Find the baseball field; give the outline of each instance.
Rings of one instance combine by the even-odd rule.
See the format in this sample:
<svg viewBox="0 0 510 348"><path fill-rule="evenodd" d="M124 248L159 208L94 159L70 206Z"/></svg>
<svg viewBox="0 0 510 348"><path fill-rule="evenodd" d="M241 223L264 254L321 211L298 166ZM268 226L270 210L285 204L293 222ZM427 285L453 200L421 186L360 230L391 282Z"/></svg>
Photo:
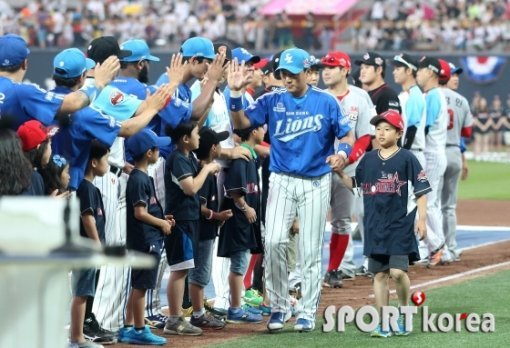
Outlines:
<svg viewBox="0 0 510 348"><path fill-rule="evenodd" d="M428 269L421 265L412 266L409 271L411 282L411 291L422 291L427 298L413 318L413 331L408 337L371 338L369 334L362 332L352 323L347 323L344 332L333 331L325 333L322 328L324 308L333 304L338 309L343 306L350 306L354 309L374 304L371 279L357 276L354 281L344 281L344 287L340 289L325 288L322 293L316 329L311 333L297 333L293 331L294 318L290 320L282 332L275 334L268 334L265 328L266 322L255 325L229 325L223 330L205 332L203 336L195 337L167 336L169 340L167 346L218 347L269 347L273 346L328 347L339 345L350 347L398 346L504 347L510 339L510 234L510 216L508 210L510 199L510 164L470 161L469 179L460 183L460 199L458 209L458 243L464 250L461 261ZM435 328L439 331L438 325L448 329L449 320L453 326L450 332L431 332ZM325 232L325 248L329 244L329 232ZM391 296L392 304L396 305L396 297L393 290ZM491 332L468 332L478 328ZM427 321L423 315L424 306L428 311ZM355 247L360 255L361 245ZM130 347L119 344L114 347Z"/></svg>

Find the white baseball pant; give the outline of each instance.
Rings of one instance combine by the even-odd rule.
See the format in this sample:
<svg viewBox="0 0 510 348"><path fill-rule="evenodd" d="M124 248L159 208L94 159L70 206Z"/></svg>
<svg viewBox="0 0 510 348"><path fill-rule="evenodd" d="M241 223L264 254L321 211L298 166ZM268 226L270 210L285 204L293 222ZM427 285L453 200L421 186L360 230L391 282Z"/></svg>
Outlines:
<svg viewBox="0 0 510 348"><path fill-rule="evenodd" d="M430 185L433 190L427 194L427 237L425 240L430 254L431 253L442 247L445 241L443 231L443 226L441 208L441 204L440 181L446 169L446 157L445 153L441 151L435 152L425 152L426 166L425 170Z"/></svg>

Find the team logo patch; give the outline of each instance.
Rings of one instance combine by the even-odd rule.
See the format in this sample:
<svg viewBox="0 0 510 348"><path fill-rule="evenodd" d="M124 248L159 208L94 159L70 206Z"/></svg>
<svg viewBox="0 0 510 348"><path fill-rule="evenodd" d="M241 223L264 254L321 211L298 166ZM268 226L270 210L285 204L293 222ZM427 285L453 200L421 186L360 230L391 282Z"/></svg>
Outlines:
<svg viewBox="0 0 510 348"><path fill-rule="evenodd" d="M313 187L318 188L320 186L320 182L317 180L313 180L312 185Z"/></svg>
<svg viewBox="0 0 510 348"><path fill-rule="evenodd" d="M357 121L359 112L359 108L356 106L352 106L351 105L350 110L345 110L344 113L350 121Z"/></svg>
<svg viewBox="0 0 510 348"><path fill-rule="evenodd" d="M428 181L428 179L424 170L421 170L417 177L417 180L420 182L424 182Z"/></svg>
<svg viewBox="0 0 510 348"><path fill-rule="evenodd" d="M280 102L279 101L275 107L273 107L273 111L278 112L285 112L286 110L286 109L283 103Z"/></svg>
<svg viewBox="0 0 510 348"><path fill-rule="evenodd" d="M112 105L116 105L120 103L124 100L124 96L120 91L116 90L114 90L110 95L110 101Z"/></svg>
<svg viewBox="0 0 510 348"><path fill-rule="evenodd" d="M398 171L393 174L389 173L382 173L381 178L375 183L366 183L362 184L362 189L364 194L370 195L374 195L380 193L395 193L401 197L401 188L406 185L407 185L407 181L399 180Z"/></svg>
<svg viewBox="0 0 510 348"><path fill-rule="evenodd" d="M291 54L287 53L286 54L284 58L285 62L288 64L294 63L293 62L293 58Z"/></svg>

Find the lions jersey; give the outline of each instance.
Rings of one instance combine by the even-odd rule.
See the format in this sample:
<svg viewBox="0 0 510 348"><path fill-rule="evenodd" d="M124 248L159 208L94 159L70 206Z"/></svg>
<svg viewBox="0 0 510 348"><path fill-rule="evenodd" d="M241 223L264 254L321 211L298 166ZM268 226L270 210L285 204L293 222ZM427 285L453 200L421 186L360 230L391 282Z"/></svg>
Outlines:
<svg viewBox="0 0 510 348"><path fill-rule="evenodd" d="M252 126L260 126L267 123L271 143L270 172L292 174L305 177L319 177L332 171L325 159L334 152L334 144L335 138L342 138L350 131L349 120L343 115L339 104L331 94L315 87L310 87L302 97L297 98L285 90L278 90L266 94L258 98L245 112Z"/></svg>
<svg viewBox="0 0 510 348"><path fill-rule="evenodd" d="M445 96L448 109L447 146L460 146L461 140L461 134L462 128L468 127L473 124L473 118L468 101L460 94L448 88L444 88L443 92Z"/></svg>
<svg viewBox="0 0 510 348"><path fill-rule="evenodd" d="M53 123L55 117L63 102L63 96L43 89L34 84L27 84L14 82L10 79L5 77L0 77L0 117L9 117L13 119L15 129L27 121L34 119L39 121L43 124L47 126Z"/></svg>
<svg viewBox="0 0 510 348"><path fill-rule="evenodd" d="M440 150L444 152L446 147L446 143L448 120L448 115L445 97L440 88L437 87L430 90L425 94L427 118L426 125L429 128L426 137L426 141L425 152L432 153Z"/></svg>

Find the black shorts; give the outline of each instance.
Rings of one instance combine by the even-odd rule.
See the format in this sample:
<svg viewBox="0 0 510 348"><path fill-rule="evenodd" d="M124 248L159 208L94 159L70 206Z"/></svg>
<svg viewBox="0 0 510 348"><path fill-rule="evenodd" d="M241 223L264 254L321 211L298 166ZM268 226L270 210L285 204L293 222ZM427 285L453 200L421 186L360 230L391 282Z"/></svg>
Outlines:
<svg viewBox="0 0 510 348"><path fill-rule="evenodd" d="M199 228L198 230L199 221L176 221L176 225L172 229L172 233L165 238L165 248L167 256L167 260L171 270L185 270L194 268L194 254L198 251Z"/></svg>
<svg viewBox="0 0 510 348"><path fill-rule="evenodd" d="M132 269L131 274L131 287L135 289L155 289L156 285L159 265L161 259L161 255L163 247L163 240L156 240L158 241L151 242L147 250L141 251L145 253L154 257L156 261L156 263L154 267L150 269Z"/></svg>
<svg viewBox="0 0 510 348"><path fill-rule="evenodd" d="M374 274L387 271L390 269L398 269L407 272L409 265L409 255L374 255L368 258L368 271Z"/></svg>

